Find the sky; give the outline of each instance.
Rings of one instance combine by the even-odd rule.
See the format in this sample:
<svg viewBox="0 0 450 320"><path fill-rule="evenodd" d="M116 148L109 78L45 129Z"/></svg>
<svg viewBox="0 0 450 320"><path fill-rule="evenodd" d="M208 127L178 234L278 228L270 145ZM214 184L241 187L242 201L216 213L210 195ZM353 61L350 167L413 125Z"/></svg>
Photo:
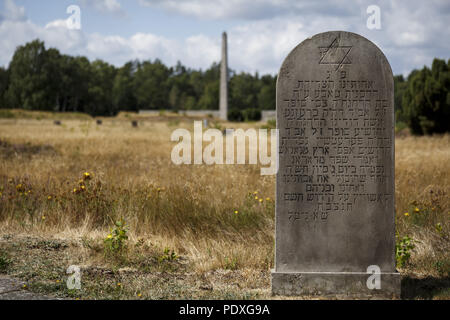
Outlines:
<svg viewBox="0 0 450 320"><path fill-rule="evenodd" d="M334 30L339 30L355 32L371 40L385 53L395 74L407 75L412 69L420 69L425 65L430 66L434 57L450 59L450 0L355 0L349 1L325 0L98 0L0 0L0 66L8 67L16 47L38 38L46 43L46 47L58 48L64 54L85 56L92 60L101 59L119 67L131 60L153 60L158 58L170 67L179 61L188 67L203 70L220 61L222 31L228 34L229 66L233 71L276 75L286 55L299 43L318 33ZM67 21L74 12L66 13L71 4L80 7L80 29L71 29ZM367 20L374 22L374 11L367 11L372 4L379 8L379 28L368 28Z"/></svg>

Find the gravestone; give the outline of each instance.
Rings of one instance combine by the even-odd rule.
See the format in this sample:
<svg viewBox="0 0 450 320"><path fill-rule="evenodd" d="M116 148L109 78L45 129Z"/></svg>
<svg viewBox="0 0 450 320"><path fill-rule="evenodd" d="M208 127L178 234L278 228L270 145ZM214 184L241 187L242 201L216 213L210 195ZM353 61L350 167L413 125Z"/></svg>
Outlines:
<svg viewBox="0 0 450 320"><path fill-rule="evenodd" d="M394 134L393 75L387 59L377 46L362 36L348 32L334 31L318 34L295 47L282 64L277 82L277 126L279 130L279 169L276 180L276 235L275 268L272 272L272 293L283 295L339 295L360 297L381 296L387 298L400 296L400 277L395 268L394 163Z"/></svg>

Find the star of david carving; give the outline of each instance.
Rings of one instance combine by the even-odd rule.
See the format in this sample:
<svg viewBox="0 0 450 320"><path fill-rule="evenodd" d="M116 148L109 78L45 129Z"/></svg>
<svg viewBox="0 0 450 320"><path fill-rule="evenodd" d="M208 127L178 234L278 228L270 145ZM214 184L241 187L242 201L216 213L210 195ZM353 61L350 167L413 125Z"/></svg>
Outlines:
<svg viewBox="0 0 450 320"><path fill-rule="evenodd" d="M319 61L319 64L333 65L337 65L336 70L342 65L351 64L351 62L348 56L353 46L343 46L339 45L339 38L336 38L331 44L330 46L326 47L319 47L320 53L321 53L321 57Z"/></svg>

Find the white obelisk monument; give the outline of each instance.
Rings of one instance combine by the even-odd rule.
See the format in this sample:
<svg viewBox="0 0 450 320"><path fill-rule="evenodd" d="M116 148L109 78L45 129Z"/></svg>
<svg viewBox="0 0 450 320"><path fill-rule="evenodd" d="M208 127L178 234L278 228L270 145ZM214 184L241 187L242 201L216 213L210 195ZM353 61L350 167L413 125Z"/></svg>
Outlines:
<svg viewBox="0 0 450 320"><path fill-rule="evenodd" d="M228 106L228 72L227 49L227 36L226 32L223 32L222 37L222 58L221 62L220 83L220 103L219 107L220 111L220 118L223 120L227 120Z"/></svg>

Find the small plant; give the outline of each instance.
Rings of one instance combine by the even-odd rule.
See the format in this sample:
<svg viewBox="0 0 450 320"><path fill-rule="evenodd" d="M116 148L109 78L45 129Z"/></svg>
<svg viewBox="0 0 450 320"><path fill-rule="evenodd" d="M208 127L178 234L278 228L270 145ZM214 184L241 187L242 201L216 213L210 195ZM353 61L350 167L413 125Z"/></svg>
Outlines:
<svg viewBox="0 0 450 320"><path fill-rule="evenodd" d="M158 259L160 263L164 261L174 261L178 259L178 257L174 250L170 250L170 249L166 247L164 250L163 255L161 255Z"/></svg>
<svg viewBox="0 0 450 320"><path fill-rule="evenodd" d="M444 235L443 230L442 224L441 223L438 223L435 225L435 229L440 236L443 236Z"/></svg>
<svg viewBox="0 0 450 320"><path fill-rule="evenodd" d="M0 274L2 273L6 273L8 269L10 264L11 264L11 261L8 256L7 253L2 250L0 250Z"/></svg>
<svg viewBox="0 0 450 320"><path fill-rule="evenodd" d="M122 218L121 220L115 222L115 227L110 232L104 240L106 253L117 254L121 253L126 246L126 241L128 240L127 231L125 227L125 222Z"/></svg>
<svg viewBox="0 0 450 320"><path fill-rule="evenodd" d="M440 276L443 276L449 273L450 269L449 268L450 266L448 260L446 261L439 260L435 262L434 262L433 266Z"/></svg>
<svg viewBox="0 0 450 320"><path fill-rule="evenodd" d="M137 248L141 247L145 244L145 240L141 238L136 242L135 247Z"/></svg>
<svg viewBox="0 0 450 320"><path fill-rule="evenodd" d="M409 261L411 255L411 251L415 248L414 241L414 240L407 236L406 236L401 239L401 240L396 242L396 255L397 265L400 267L404 267Z"/></svg>
<svg viewBox="0 0 450 320"><path fill-rule="evenodd" d="M224 269L229 270L237 270L238 268L238 262L236 257L228 258L230 257L225 257L225 260Z"/></svg>

